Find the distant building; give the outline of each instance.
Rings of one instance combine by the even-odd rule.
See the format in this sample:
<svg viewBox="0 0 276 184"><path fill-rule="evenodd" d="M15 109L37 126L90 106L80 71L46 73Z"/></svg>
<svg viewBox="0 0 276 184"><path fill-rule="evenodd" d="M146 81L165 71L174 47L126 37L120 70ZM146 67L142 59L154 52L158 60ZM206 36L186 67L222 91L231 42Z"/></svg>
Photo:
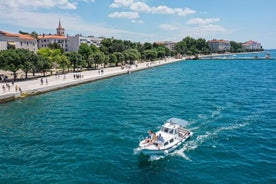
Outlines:
<svg viewBox="0 0 276 184"><path fill-rule="evenodd" d="M172 50L170 51L174 50L174 46L176 45L176 42L169 41L166 41L162 42L154 42L157 44L162 44L170 50Z"/></svg>
<svg viewBox="0 0 276 184"><path fill-rule="evenodd" d="M41 48L48 47L49 44L56 43L60 45L60 47L64 49L64 51L78 51L79 47L82 43L85 43L89 45L94 45L99 47L101 42L104 38L102 37L97 38L92 36L89 36L87 37L80 34L78 34L74 36L65 36L65 30L62 26L60 20L58 26L56 29L56 34L43 34L38 36L38 48Z"/></svg>
<svg viewBox="0 0 276 184"><path fill-rule="evenodd" d="M48 47L49 44L51 43L51 44L55 43L59 44L61 48L63 48L66 52L67 50L67 37L65 35L65 29L61 26L61 22L59 20L59 24L57 29L56 30L56 34L43 34L38 36L38 48L43 48Z"/></svg>
<svg viewBox="0 0 276 184"><path fill-rule="evenodd" d="M82 43L85 43L89 45L94 45L98 47L99 47L101 42L103 38L98 38L91 36L83 36L80 34L78 34L74 36L68 36L67 39L67 51L78 51L79 47Z"/></svg>
<svg viewBox="0 0 276 184"><path fill-rule="evenodd" d="M5 50L11 48L20 48L27 49L31 51L36 52L38 48L37 41L34 37L28 34L18 34L1 31L0 32L0 50Z"/></svg>
<svg viewBox="0 0 276 184"><path fill-rule="evenodd" d="M231 44L230 46L230 41L226 40L220 40L212 39L214 40L210 40L208 41L209 47L210 47L212 52L225 52L230 50Z"/></svg>
<svg viewBox="0 0 276 184"><path fill-rule="evenodd" d="M254 41L250 40L242 44L242 48L245 50L258 50L262 49L261 43Z"/></svg>

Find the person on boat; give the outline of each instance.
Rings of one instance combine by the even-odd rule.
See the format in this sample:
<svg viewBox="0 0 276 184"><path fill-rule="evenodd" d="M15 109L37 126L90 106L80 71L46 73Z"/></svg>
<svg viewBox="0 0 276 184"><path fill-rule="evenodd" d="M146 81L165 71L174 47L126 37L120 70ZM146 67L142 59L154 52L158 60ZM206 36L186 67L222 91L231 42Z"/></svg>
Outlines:
<svg viewBox="0 0 276 184"><path fill-rule="evenodd" d="M153 135L153 131L151 130L148 131L148 136L146 138L144 142L147 143L151 142Z"/></svg>
<svg viewBox="0 0 276 184"><path fill-rule="evenodd" d="M159 150L160 148L160 146L164 143L164 139L161 134L162 133L160 133L157 138L157 146Z"/></svg>
<svg viewBox="0 0 276 184"><path fill-rule="evenodd" d="M157 142L158 138L155 132L154 131L151 139L151 142L149 143L157 145Z"/></svg>

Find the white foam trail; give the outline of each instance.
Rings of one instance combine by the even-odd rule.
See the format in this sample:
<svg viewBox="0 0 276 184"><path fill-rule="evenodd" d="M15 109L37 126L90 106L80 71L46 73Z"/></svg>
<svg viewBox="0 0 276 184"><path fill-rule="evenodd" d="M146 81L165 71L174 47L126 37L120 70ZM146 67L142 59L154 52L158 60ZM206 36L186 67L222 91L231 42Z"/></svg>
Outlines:
<svg viewBox="0 0 276 184"><path fill-rule="evenodd" d="M208 119L208 116L203 114L199 114L198 117L202 119Z"/></svg>
<svg viewBox="0 0 276 184"><path fill-rule="evenodd" d="M187 150L186 144L184 147L178 150L176 150L170 154L168 155L173 156L179 156L187 160L191 161L191 159L187 156L186 156L184 152Z"/></svg>
<svg viewBox="0 0 276 184"><path fill-rule="evenodd" d="M158 155L152 155L149 157L149 161L156 161L162 159L166 158L164 157L166 156Z"/></svg>
<svg viewBox="0 0 276 184"><path fill-rule="evenodd" d="M221 127L219 128L215 131L214 131L213 135L215 135L224 130L231 130L238 129L242 127L246 126L250 123L239 123L241 124L236 124L231 126L225 127Z"/></svg>
<svg viewBox="0 0 276 184"><path fill-rule="evenodd" d="M216 107L218 108L214 111L213 111L211 116L212 118L217 117L220 115L221 111L225 110L224 109L223 107Z"/></svg>
<svg viewBox="0 0 276 184"><path fill-rule="evenodd" d="M134 155L137 155L141 153L141 149L138 147L134 149L133 152Z"/></svg>

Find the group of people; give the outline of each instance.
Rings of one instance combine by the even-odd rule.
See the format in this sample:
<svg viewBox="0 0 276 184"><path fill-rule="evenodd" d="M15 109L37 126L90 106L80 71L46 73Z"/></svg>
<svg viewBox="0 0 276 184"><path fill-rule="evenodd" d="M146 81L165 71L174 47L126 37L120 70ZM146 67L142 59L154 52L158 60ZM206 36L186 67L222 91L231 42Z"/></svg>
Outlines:
<svg viewBox="0 0 276 184"><path fill-rule="evenodd" d="M158 148L159 150L160 148L160 146L164 143L164 139L161 134L161 132L157 137L156 133L151 130L149 130L148 133L148 135L145 140L145 143L152 144L156 145Z"/></svg>
<svg viewBox="0 0 276 184"><path fill-rule="evenodd" d="M44 83L44 81L42 77L40 81L41 83L42 86ZM48 79L46 77L45 82L45 84L48 85Z"/></svg>
<svg viewBox="0 0 276 184"><path fill-rule="evenodd" d="M4 85L2 85L3 94L4 92L5 94L6 90L9 92L10 92L11 87L9 83L5 82L7 83ZM15 91L18 92L18 91L22 92L21 88L16 85L15 86ZM14 82L12 82L12 86L14 86Z"/></svg>

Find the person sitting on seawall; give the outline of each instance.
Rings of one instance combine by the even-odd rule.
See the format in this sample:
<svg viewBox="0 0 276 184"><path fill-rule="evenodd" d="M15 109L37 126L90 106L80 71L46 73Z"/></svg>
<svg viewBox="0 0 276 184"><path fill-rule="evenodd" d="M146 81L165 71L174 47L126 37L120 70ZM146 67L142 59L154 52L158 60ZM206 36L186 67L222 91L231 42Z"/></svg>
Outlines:
<svg viewBox="0 0 276 184"><path fill-rule="evenodd" d="M160 148L160 146L164 143L164 139L160 133L157 138L157 146L159 150Z"/></svg>
<svg viewBox="0 0 276 184"><path fill-rule="evenodd" d="M148 143L151 142L153 136L153 132L154 131L150 130L148 131L148 135L145 140L144 143Z"/></svg>

